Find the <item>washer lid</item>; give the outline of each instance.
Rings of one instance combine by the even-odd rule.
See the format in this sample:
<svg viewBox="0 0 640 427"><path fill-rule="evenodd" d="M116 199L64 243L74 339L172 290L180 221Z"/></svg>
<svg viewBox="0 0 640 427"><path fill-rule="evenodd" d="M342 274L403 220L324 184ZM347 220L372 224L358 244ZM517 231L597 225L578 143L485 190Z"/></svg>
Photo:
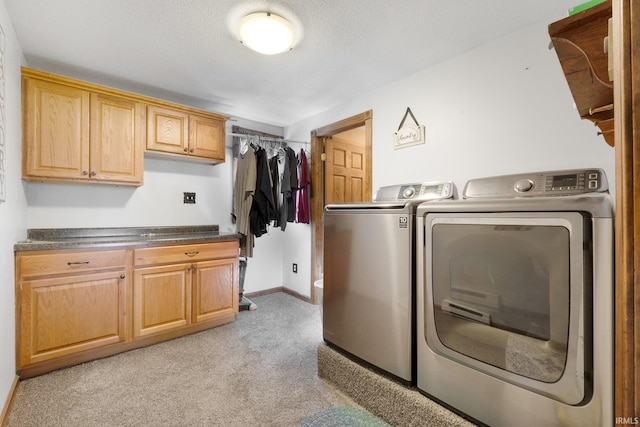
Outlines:
<svg viewBox="0 0 640 427"><path fill-rule="evenodd" d="M453 197L454 193L454 185L452 181L436 181L434 182L413 183L385 186L379 188L374 196L373 200L376 202L415 201L424 201L438 199L448 199Z"/></svg>
<svg viewBox="0 0 640 427"><path fill-rule="evenodd" d="M438 181L434 182L414 183L402 184L380 187L375 194L372 202L339 203L326 205L325 211L331 211L362 210L366 209L372 212L374 211L410 209L414 209L420 203L431 200L452 199L455 193L455 188L452 181Z"/></svg>
<svg viewBox="0 0 640 427"><path fill-rule="evenodd" d="M338 211L369 210L369 212L395 210L408 210L409 202L392 202L388 203L382 202L374 202L348 203L330 204L325 206L325 212Z"/></svg>

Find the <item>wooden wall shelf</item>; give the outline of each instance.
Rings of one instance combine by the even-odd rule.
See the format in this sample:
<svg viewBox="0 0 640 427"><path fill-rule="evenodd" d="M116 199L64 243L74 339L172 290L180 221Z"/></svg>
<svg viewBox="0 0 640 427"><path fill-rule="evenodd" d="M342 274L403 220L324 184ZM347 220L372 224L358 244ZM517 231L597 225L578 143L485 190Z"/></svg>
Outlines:
<svg viewBox="0 0 640 427"><path fill-rule="evenodd" d="M609 20L612 16L612 2L609 0L601 4L556 22L549 25L549 33L554 48L557 54L577 108L581 118L589 120L600 128L600 132L610 146L614 146L613 82L609 78L609 63L607 51L605 46L608 35Z"/></svg>

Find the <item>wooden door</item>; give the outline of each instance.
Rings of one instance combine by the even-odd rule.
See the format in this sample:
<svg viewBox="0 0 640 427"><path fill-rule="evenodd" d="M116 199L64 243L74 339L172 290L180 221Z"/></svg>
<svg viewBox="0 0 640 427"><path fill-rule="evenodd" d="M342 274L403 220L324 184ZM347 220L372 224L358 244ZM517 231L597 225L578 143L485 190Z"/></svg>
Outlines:
<svg viewBox="0 0 640 427"><path fill-rule="evenodd" d="M323 252L324 206L329 203L326 199L327 187L325 176L330 175L326 172L327 162L322 160L325 155L325 143L327 138L354 129L364 127L364 171L365 176L364 183L364 194L370 197L372 184L371 178L372 172L372 123L373 115L372 111L367 111L361 114L353 116L311 131L311 221L312 225L311 272L310 292L312 301L316 301L314 282L320 278L323 270Z"/></svg>
<svg viewBox="0 0 640 427"><path fill-rule="evenodd" d="M91 129L90 138L91 142L89 178L107 181L136 184L141 186L143 178L143 137L144 109L141 103L131 100L102 94L94 93L91 97Z"/></svg>
<svg viewBox="0 0 640 427"><path fill-rule="evenodd" d="M239 299L238 292L238 279L237 275L238 267L238 257L231 259L227 259L199 262L194 270L193 291L192 322L199 322L230 314L234 314L238 312Z"/></svg>
<svg viewBox="0 0 640 427"><path fill-rule="evenodd" d="M188 125L189 117L187 113L153 105L147 106L147 141L146 148L150 150L178 154L187 154L188 150Z"/></svg>
<svg viewBox="0 0 640 427"><path fill-rule="evenodd" d="M189 154L194 156L203 157L223 162L225 158L225 135L224 122L213 118L195 115L189 115Z"/></svg>
<svg viewBox="0 0 640 427"><path fill-rule="evenodd" d="M89 172L89 122L90 96L88 91L55 83L23 77L23 101L25 105L24 129L23 178L27 179L36 177L78 179L87 177Z"/></svg>
<svg viewBox="0 0 640 427"><path fill-rule="evenodd" d="M94 348L123 341L125 340L125 323L124 319L126 280L123 271L42 279L26 280L21 283L20 304L20 348L19 367Z"/></svg>
<svg viewBox="0 0 640 427"><path fill-rule="evenodd" d="M190 264L181 264L137 269L134 273L133 304L133 315L134 337L139 337L184 326L190 324L191 284L191 272L192 268Z"/></svg>
<svg viewBox="0 0 640 427"><path fill-rule="evenodd" d="M367 163L365 159L365 145L362 139L351 138L335 135L325 139L325 151L326 155L325 170L325 200L323 204L371 201L371 189L366 186L367 169Z"/></svg>

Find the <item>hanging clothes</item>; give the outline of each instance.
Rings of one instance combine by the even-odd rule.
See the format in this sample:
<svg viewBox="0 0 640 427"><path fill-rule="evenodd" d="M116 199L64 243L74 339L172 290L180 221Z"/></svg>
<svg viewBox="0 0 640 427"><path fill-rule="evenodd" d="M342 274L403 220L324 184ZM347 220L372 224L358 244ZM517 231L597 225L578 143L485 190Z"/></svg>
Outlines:
<svg viewBox="0 0 640 427"><path fill-rule="evenodd" d="M270 216L269 220L272 221L274 226L277 227L279 226L279 209L281 204L280 189L281 185L280 181L280 177L278 165L278 154L268 159L268 162L271 180L271 186L272 196L274 203L274 209L270 212Z"/></svg>
<svg viewBox="0 0 640 427"><path fill-rule="evenodd" d="M256 152L256 187L250 214L249 216L251 232L257 237L259 237L267 232L267 228L271 215L271 213L274 209L274 204L271 186L271 179L268 164L266 151L260 147Z"/></svg>
<svg viewBox="0 0 640 427"><path fill-rule="evenodd" d="M294 222L296 218L296 195L298 184L297 161L295 152L289 147L285 148L286 155L281 190L284 196L283 207L281 213L281 218L286 218L285 222Z"/></svg>
<svg viewBox="0 0 640 427"><path fill-rule="evenodd" d="M241 234L240 251L240 255L251 257L253 253L253 236L250 229L249 218L255 192L256 180L256 161L255 150L249 144L244 153L240 152L238 155L236 173L233 191L233 203L232 212L235 218L236 228L236 233Z"/></svg>
<svg viewBox="0 0 640 427"><path fill-rule="evenodd" d="M309 184L310 184L308 163L305 151L301 148L297 161L299 173L299 185L297 194L296 213L296 222L300 223L309 224L310 220L309 191Z"/></svg>
<svg viewBox="0 0 640 427"><path fill-rule="evenodd" d="M285 179L285 173L286 153L285 148L279 148L277 155L269 160L272 176L274 177L273 184L275 208L276 210L272 226L281 228L282 231L285 231L287 220L286 211L283 215L283 212L286 208L286 203L282 189L283 182ZM289 179L287 174L286 180Z"/></svg>

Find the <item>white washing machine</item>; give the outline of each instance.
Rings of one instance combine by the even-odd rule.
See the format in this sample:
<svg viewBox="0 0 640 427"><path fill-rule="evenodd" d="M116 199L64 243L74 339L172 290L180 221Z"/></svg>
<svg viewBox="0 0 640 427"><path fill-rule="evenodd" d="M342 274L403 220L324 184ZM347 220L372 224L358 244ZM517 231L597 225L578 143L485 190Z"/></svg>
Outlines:
<svg viewBox="0 0 640 427"><path fill-rule="evenodd" d="M405 383L413 384L415 379L415 213L417 205L426 201L433 203L454 197L455 190L452 182L414 183L381 187L377 192L372 203L331 204L326 206L324 218L323 334L326 342Z"/></svg>
<svg viewBox="0 0 640 427"><path fill-rule="evenodd" d="M523 174L471 180L466 184L462 200L420 205L417 210L417 387L424 393L478 422L495 427L520 425L533 426L613 426L613 333L614 215L605 174L600 168Z"/></svg>

